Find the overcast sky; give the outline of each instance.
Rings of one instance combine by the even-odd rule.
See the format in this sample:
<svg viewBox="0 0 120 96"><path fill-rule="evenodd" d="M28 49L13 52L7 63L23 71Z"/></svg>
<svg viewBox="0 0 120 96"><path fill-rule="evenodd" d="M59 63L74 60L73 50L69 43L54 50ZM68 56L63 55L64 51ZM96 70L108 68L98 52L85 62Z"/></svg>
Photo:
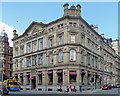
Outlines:
<svg viewBox="0 0 120 96"><path fill-rule="evenodd" d="M31 2L33 3L27 2L28 3L23 2L19 3L15 2L3 2L2 5L2 22L0 22L0 33L2 30L3 26L5 26L6 31L11 41L13 32L12 34L13 29L17 29L19 33L19 34L23 33L26 29L32 22L33 21L47 23L57 19L63 16L64 9L63 6L65 2ZM89 24L98 25L98 28L99 34L104 33L106 38L113 38L113 40L118 38L118 3L116 2L110 2L112 3L106 2L108 3L102 2L70 2L72 3L67 2L69 3L69 7L74 4L75 6L79 3L82 7L82 11L81 12L82 16ZM10 42L10 45L12 45L12 42Z"/></svg>

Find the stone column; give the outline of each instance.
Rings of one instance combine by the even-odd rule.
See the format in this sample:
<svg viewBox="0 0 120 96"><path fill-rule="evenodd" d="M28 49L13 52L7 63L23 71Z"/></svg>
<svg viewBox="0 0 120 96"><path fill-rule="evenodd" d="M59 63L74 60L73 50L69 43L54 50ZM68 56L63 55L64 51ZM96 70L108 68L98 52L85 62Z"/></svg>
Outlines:
<svg viewBox="0 0 120 96"><path fill-rule="evenodd" d="M84 64L86 67L87 63L87 52L84 52Z"/></svg>
<svg viewBox="0 0 120 96"><path fill-rule="evenodd" d="M63 70L63 85L68 85L69 81L69 71L67 70Z"/></svg>
<svg viewBox="0 0 120 96"><path fill-rule="evenodd" d="M57 72L56 74L57 70L53 70L53 85L57 85L57 82L58 78L57 77Z"/></svg>
<svg viewBox="0 0 120 96"><path fill-rule="evenodd" d="M18 80L21 84L20 75L20 74L18 74Z"/></svg>
<svg viewBox="0 0 120 96"><path fill-rule="evenodd" d="M38 75L36 73L36 90L38 90Z"/></svg>
<svg viewBox="0 0 120 96"><path fill-rule="evenodd" d="M88 83L88 73L89 72L85 71L86 72L84 77L85 81L85 85L88 85L87 81Z"/></svg>
<svg viewBox="0 0 120 96"><path fill-rule="evenodd" d="M30 80L30 87L32 91L32 80ZM32 78L31 72L30 74L30 78Z"/></svg>
<svg viewBox="0 0 120 96"><path fill-rule="evenodd" d="M81 77L80 74L81 76L80 71L79 69L75 72L77 72L77 84L81 84L80 83L81 78L79 77Z"/></svg>

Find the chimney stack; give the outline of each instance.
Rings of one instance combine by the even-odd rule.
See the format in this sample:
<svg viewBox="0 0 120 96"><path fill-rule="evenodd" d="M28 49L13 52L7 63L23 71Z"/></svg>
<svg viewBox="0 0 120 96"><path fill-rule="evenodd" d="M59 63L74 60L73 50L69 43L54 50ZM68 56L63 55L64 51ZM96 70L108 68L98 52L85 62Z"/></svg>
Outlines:
<svg viewBox="0 0 120 96"><path fill-rule="evenodd" d="M102 35L100 36L104 38L104 34L100 34Z"/></svg>
<svg viewBox="0 0 120 96"><path fill-rule="evenodd" d="M14 30L13 31L13 38L19 37L18 36L18 34L16 32L18 31Z"/></svg>
<svg viewBox="0 0 120 96"><path fill-rule="evenodd" d="M69 10L68 8L69 4L67 3L65 3L63 7L64 7L64 16L66 16L77 17L81 16L81 7L79 3L76 7L73 5L72 5Z"/></svg>

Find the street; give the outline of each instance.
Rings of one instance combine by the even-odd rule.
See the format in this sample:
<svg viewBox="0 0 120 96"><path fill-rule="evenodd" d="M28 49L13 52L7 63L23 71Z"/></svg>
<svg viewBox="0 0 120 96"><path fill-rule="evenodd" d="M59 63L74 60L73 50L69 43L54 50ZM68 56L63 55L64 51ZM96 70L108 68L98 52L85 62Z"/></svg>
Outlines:
<svg viewBox="0 0 120 96"><path fill-rule="evenodd" d="M74 92L67 92L69 93L65 92L52 92L54 91L50 92L42 92L33 90L29 91L23 91L15 92L11 92L7 95L3 95L6 96L48 96L46 95L53 96L57 96L55 95L60 96L61 96L61 94L64 96L71 96L69 95L74 96L80 96L78 95L83 96L87 96L89 93L89 96L105 96L103 95L108 96L119 96L120 94L120 88L115 88L108 90L104 90L98 89L91 91L91 90L79 92L80 91Z"/></svg>

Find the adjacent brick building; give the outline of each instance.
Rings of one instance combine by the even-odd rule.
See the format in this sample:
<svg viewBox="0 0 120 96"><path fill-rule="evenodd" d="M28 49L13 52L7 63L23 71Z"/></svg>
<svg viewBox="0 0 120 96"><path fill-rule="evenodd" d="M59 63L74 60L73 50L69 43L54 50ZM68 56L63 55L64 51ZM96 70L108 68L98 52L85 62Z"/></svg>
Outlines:
<svg viewBox="0 0 120 96"><path fill-rule="evenodd" d="M9 44L8 39L9 39L6 32L5 33L5 28L3 28L3 30L0 34L0 71L4 71L2 72L7 76L12 77L13 63L12 58L13 60L13 48L9 46Z"/></svg>

